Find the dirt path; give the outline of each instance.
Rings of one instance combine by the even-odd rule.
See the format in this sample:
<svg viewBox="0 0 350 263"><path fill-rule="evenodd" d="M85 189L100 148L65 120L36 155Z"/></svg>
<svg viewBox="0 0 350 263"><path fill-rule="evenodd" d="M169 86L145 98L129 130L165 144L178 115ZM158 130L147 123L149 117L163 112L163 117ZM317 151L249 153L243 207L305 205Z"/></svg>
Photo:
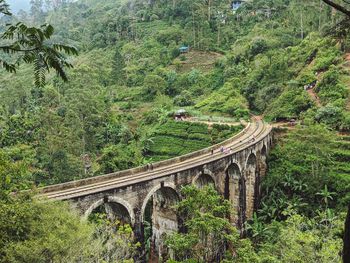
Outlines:
<svg viewBox="0 0 350 263"><path fill-rule="evenodd" d="M347 65L348 63L350 67L350 53L346 53L345 58L345 60L347 61Z"/></svg>
<svg viewBox="0 0 350 263"><path fill-rule="evenodd" d="M315 90L315 89L319 84L322 79L325 72L323 71L319 72L318 72L315 86L307 91L309 95L315 102L317 107L322 107L322 104L318 95Z"/></svg>
<svg viewBox="0 0 350 263"><path fill-rule="evenodd" d="M314 89L314 88L307 90L307 92L312 99L316 103L317 107L321 107L322 105L319 98Z"/></svg>
<svg viewBox="0 0 350 263"><path fill-rule="evenodd" d="M322 107L322 104L319 97L318 96L315 90L315 89L321 80L324 72L323 73L322 71L317 73L317 77L315 85L311 88L307 89L306 91L309 95L311 99L315 102L317 107ZM314 66L315 62L315 60L312 60L308 66L308 68L312 68Z"/></svg>
<svg viewBox="0 0 350 263"><path fill-rule="evenodd" d="M215 124L223 125L236 126L242 125L245 126L247 125L247 123L243 121L239 122L225 122L213 121L207 120L209 121L202 120L198 120L198 119L194 117L190 117L183 120L183 121L188 122L197 123L201 123L205 124L209 126L211 126Z"/></svg>

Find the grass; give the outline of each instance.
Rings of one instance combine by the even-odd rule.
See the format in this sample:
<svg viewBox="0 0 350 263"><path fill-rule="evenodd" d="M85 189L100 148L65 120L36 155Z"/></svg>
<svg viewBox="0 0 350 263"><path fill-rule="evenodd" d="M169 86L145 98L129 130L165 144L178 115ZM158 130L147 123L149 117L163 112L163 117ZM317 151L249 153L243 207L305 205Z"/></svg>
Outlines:
<svg viewBox="0 0 350 263"><path fill-rule="evenodd" d="M150 146L146 156L153 161L159 161L182 155L205 148L229 138L244 128L241 126L213 125L211 129L205 124L185 122L177 122L172 120L158 127L151 137L153 142Z"/></svg>
<svg viewBox="0 0 350 263"><path fill-rule="evenodd" d="M216 61L224 55L218 53L212 52L208 52L193 50L190 51L190 52L182 54L183 59L178 59L179 66L172 65L171 64L170 69L177 70L178 73L187 73L191 71L193 69L197 69L204 73L208 72L213 69Z"/></svg>

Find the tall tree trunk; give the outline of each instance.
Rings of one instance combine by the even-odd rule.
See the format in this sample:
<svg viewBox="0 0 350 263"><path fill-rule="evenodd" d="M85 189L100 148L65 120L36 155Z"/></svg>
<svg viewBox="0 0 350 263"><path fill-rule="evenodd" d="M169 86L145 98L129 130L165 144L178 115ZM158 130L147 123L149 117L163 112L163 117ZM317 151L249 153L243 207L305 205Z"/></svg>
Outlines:
<svg viewBox="0 0 350 263"><path fill-rule="evenodd" d="M324 2L337 10L341 12L347 16L350 17L350 10L349 10L344 6L336 3L332 0L321 0Z"/></svg>
<svg viewBox="0 0 350 263"><path fill-rule="evenodd" d="M344 235L343 240L344 244L343 251L343 263L350 263L350 205L349 203L348 209L347 218L346 218Z"/></svg>
<svg viewBox="0 0 350 263"><path fill-rule="evenodd" d="M300 15L300 19L301 29L301 39L304 39L304 35L303 20L303 14L301 11Z"/></svg>
<svg viewBox="0 0 350 263"><path fill-rule="evenodd" d="M192 20L193 34L193 46L195 49L196 41L196 34L195 25L194 12L192 8Z"/></svg>
<svg viewBox="0 0 350 263"><path fill-rule="evenodd" d="M220 30L221 32L221 27L219 23L218 27L217 40L217 45L219 48L220 44L220 32L221 34Z"/></svg>
<svg viewBox="0 0 350 263"><path fill-rule="evenodd" d="M322 0L320 0L319 5L319 20L318 31L321 32L321 27L322 19L321 21L322 17Z"/></svg>
<svg viewBox="0 0 350 263"><path fill-rule="evenodd" d="M211 0L208 0L208 22L210 22L211 18Z"/></svg>

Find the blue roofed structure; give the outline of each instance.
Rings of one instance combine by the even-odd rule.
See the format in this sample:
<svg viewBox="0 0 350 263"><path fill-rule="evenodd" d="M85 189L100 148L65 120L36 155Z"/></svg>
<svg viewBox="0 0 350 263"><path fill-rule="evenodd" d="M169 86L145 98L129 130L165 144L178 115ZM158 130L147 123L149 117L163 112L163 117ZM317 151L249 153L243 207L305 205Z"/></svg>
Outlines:
<svg viewBox="0 0 350 263"><path fill-rule="evenodd" d="M189 52L189 46L181 46L179 49L181 53L185 53Z"/></svg>
<svg viewBox="0 0 350 263"><path fill-rule="evenodd" d="M240 8L244 1L242 0L233 0L231 6L233 11L236 11Z"/></svg>

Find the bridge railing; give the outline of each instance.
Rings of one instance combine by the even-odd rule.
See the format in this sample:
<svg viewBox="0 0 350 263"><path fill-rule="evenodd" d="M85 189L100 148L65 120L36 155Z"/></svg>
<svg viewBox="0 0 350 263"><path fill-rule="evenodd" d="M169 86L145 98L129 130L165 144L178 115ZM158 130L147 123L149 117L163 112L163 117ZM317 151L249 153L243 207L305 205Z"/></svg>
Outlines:
<svg viewBox="0 0 350 263"><path fill-rule="evenodd" d="M134 168L102 175L87 178L50 186L48 186L38 189L42 193L47 193L52 192L59 191L72 188L91 184L105 181L113 179L140 173L149 171L147 165ZM251 123L248 123L246 127L242 131L230 138L222 142L206 148L184 155L161 161L152 163L153 169L170 165L182 162L211 152L211 150L218 150L222 146L229 144L243 136L250 127Z"/></svg>

